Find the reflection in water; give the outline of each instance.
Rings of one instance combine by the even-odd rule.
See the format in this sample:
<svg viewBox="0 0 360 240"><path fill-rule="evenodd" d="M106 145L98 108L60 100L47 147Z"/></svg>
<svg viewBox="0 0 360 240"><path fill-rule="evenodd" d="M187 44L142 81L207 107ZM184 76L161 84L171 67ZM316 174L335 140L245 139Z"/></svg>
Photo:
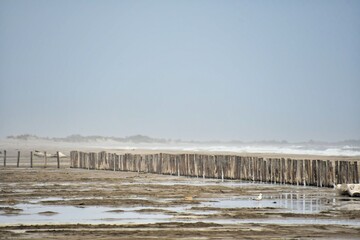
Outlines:
<svg viewBox="0 0 360 240"><path fill-rule="evenodd" d="M328 197L326 198L322 198L319 196L313 197L315 196L307 196L306 194L292 193L282 193L284 194L280 194L279 200L279 204L281 208L283 208L287 209L292 212L296 213L300 213L307 214L317 213L326 209L329 208L328 203L332 202L333 205L336 204L336 198L334 197L329 199Z"/></svg>
<svg viewBox="0 0 360 240"><path fill-rule="evenodd" d="M214 202L205 202L200 205L204 207L227 208L277 208L282 209L288 212L296 213L311 214L318 213L322 211L326 210L332 207L336 202L335 196L332 198L328 196L316 195L309 195L297 193L282 193L276 196L268 195L263 195L263 199L260 201L256 201L250 197L220 198L216 199L212 199ZM328 204L332 202L332 205Z"/></svg>

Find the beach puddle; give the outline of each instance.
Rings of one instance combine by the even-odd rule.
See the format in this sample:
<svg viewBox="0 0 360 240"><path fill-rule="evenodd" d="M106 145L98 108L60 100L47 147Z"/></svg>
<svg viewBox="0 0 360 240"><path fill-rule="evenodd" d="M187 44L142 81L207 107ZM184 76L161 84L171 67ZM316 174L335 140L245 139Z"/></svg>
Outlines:
<svg viewBox="0 0 360 240"><path fill-rule="evenodd" d="M114 221L123 223L136 222L142 223L145 222L156 222L160 220L170 220L176 215L198 215L209 216L220 212L214 209L239 208L276 208L283 209L298 213L312 213L321 211L326 209L324 200L320 198L308 197L304 194L280 194L278 197L266 196L260 201L253 200L249 197L233 198L199 199L201 208L214 208L211 210L206 210L192 209L193 205L189 203L178 206L173 206L157 208L149 206L123 207L119 208L99 206L72 206L51 204L43 205L42 202L47 202L68 201L76 199L92 199L90 198L72 198L52 197L29 200L30 204L18 204L14 206L18 211L15 217L9 214L4 216L0 219L0 223L56 222L65 223L98 223L102 221ZM51 212L55 214L43 214ZM139 197L139 199L148 199ZM168 201L170 199L162 199ZM101 197L95 199L102 199Z"/></svg>
<svg viewBox="0 0 360 240"><path fill-rule="evenodd" d="M53 201L55 206L57 202L62 201L67 202L65 201L81 200L94 199L100 200L105 198L103 197L73 197L69 198L61 197L48 197L46 198L40 198L29 200L28 202L32 204L38 204L47 203L47 205L51 205L51 204Z"/></svg>
<svg viewBox="0 0 360 240"><path fill-rule="evenodd" d="M274 208L283 210L287 212L296 213L308 214L312 214L327 210L337 203L339 200L334 194L325 197L323 194L314 195L314 194L309 195L305 194L293 193L282 193L284 194L273 195L263 195L262 200L255 200L256 197L247 196L243 197L223 198L212 199L212 201L200 204L200 207L215 208Z"/></svg>
<svg viewBox="0 0 360 240"><path fill-rule="evenodd" d="M201 221L206 223L227 224L245 224L249 223L254 224L268 224L289 225L341 225L354 226L359 227L360 225L360 221L356 220L340 219L327 219L305 218L269 218L267 219L204 219Z"/></svg>
<svg viewBox="0 0 360 240"><path fill-rule="evenodd" d="M360 222L356 220L342 219L323 219L300 217L295 218L239 219L222 219L216 218L212 219L210 215L219 211L208 211L192 210L188 207L172 207L155 209L151 207L112 208L110 207L97 207L93 206L85 207L63 206L51 206L28 204L19 204L15 206L23 211L18 215L4 215L0 217L0 225L33 224L49 224L53 223L60 224L75 224L79 223L88 224L96 224L109 223L116 224L145 223L182 222L200 222L222 224L245 224L249 223L268 224L296 225L298 224L341 225L360 226ZM182 216L176 217L171 213L202 215L209 215L209 218L203 218L199 219L192 217L187 218ZM214 206L222 206L231 202L230 206L240 206L233 203L232 200L220 202Z"/></svg>
<svg viewBox="0 0 360 240"><path fill-rule="evenodd" d="M167 220L173 217L172 215L156 212L153 213L149 212L137 212L140 208L125 208L117 209L109 207L103 207L91 206L85 207L63 206L51 206L28 204L19 204L15 206L23 211L21 213L15 216L9 215L1 216L0 220L0 224L20 224L35 223L39 224L50 223L56 223L69 224L80 223L97 224L109 221L120 223L154 223L160 220ZM52 213L50 214L43 214L45 213Z"/></svg>

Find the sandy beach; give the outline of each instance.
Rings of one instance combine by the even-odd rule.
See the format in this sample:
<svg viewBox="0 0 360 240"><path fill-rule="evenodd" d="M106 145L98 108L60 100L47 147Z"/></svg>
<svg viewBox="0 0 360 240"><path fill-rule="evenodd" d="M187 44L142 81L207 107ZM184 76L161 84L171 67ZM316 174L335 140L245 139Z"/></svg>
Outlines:
<svg viewBox="0 0 360 240"><path fill-rule="evenodd" d="M222 181L211 179L203 179L127 172L97 171L64 168L60 169L50 168L6 168L0 167L0 186L1 190L0 207L0 239L27 239L31 238L70 239L90 238L113 239L149 239L153 238L174 239L229 239L238 238L261 239L265 236L272 238L318 238L337 239L341 238L356 239L360 233L360 202L358 198L341 197L336 195L333 189L269 184L264 184L236 181ZM261 201L254 200L260 193L264 194Z"/></svg>

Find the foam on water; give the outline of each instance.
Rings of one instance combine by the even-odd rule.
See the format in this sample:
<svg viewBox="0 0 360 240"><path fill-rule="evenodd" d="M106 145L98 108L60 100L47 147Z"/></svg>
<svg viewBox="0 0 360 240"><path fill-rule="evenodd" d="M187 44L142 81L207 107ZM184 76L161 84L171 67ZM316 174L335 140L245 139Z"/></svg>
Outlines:
<svg viewBox="0 0 360 240"><path fill-rule="evenodd" d="M119 149L132 151L138 149L144 150L165 151L165 150L176 151L203 152L223 152L246 153L264 153L287 154L309 155L332 156L360 156L360 146L356 145L334 144L316 144L311 143L297 144L292 144L288 143L282 144L267 144L225 143L224 144L218 143L125 143L103 144L99 143L92 146L87 146L87 147L107 149Z"/></svg>
<svg viewBox="0 0 360 240"><path fill-rule="evenodd" d="M129 150L132 149L159 150L159 151L168 150L180 151L199 152L222 152L245 153L265 153L286 154L309 155L332 156L360 156L360 147L344 146L314 146L296 145L274 146L240 145L242 146L218 145L211 145L207 146L203 145L176 145L178 146L170 145L157 146L147 145L142 145L140 146L123 146L120 148Z"/></svg>

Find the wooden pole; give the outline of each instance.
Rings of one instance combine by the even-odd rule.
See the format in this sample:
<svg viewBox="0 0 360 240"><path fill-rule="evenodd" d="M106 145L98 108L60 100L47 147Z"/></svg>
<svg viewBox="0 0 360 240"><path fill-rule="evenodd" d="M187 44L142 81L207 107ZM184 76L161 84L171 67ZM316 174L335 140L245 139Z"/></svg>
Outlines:
<svg viewBox="0 0 360 240"><path fill-rule="evenodd" d="M31 150L30 161L30 168L34 167L33 166L33 153Z"/></svg>
<svg viewBox="0 0 360 240"><path fill-rule="evenodd" d="M44 155L44 168L48 167L47 166L47 154L45 150Z"/></svg>
<svg viewBox="0 0 360 240"><path fill-rule="evenodd" d="M60 168L60 160L59 151L57 151L57 168Z"/></svg>
<svg viewBox="0 0 360 240"><path fill-rule="evenodd" d="M178 177L180 177L180 161L181 163L179 155L177 159L178 173Z"/></svg>
<svg viewBox="0 0 360 240"><path fill-rule="evenodd" d="M140 156L138 156L137 159L137 169L138 175L140 172L140 167L141 161L140 160ZM115 167L114 170L115 172Z"/></svg>
<svg viewBox="0 0 360 240"><path fill-rule="evenodd" d="M20 151L18 151L17 160L17 167L19 167L20 159Z"/></svg>
<svg viewBox="0 0 360 240"><path fill-rule="evenodd" d="M224 170L222 166L221 175L222 182L224 182Z"/></svg>
<svg viewBox="0 0 360 240"><path fill-rule="evenodd" d="M205 179L206 172L206 168L205 161L206 163L205 159L205 156L202 156L203 164L203 179Z"/></svg>
<svg viewBox="0 0 360 240"><path fill-rule="evenodd" d="M6 166L6 150L4 150L4 164L3 162L5 168Z"/></svg>

